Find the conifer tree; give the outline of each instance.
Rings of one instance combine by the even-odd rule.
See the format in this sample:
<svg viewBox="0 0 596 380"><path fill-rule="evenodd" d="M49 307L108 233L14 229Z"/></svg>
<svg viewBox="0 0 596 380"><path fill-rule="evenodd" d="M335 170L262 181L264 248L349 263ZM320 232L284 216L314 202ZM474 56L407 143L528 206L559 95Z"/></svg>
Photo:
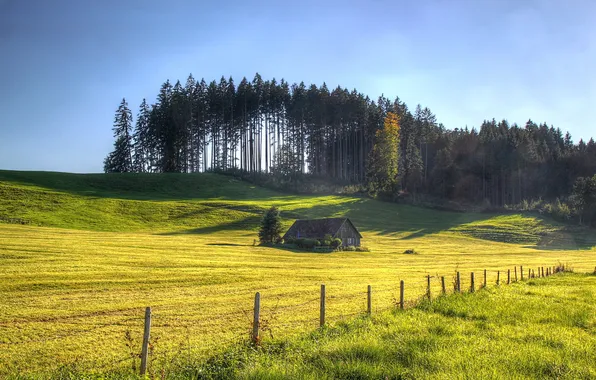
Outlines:
<svg viewBox="0 0 596 380"><path fill-rule="evenodd" d="M261 222L261 226L259 232L259 239L261 244L265 244L276 243L281 240L281 234L282 230L280 213L278 207L272 206L265 214Z"/></svg>
<svg viewBox="0 0 596 380"><path fill-rule="evenodd" d="M150 110L145 98L143 99L139 108L139 112L137 116L136 124L133 136L133 145L134 149L133 166L135 172L148 172L150 162L149 145L150 133L149 126Z"/></svg>
<svg viewBox="0 0 596 380"><path fill-rule="evenodd" d="M125 99L123 98L121 103L116 112L113 129L115 141L114 146L114 150L104 159L104 170L106 173L115 172L133 172L132 141L132 123L133 121L131 112Z"/></svg>
<svg viewBox="0 0 596 380"><path fill-rule="evenodd" d="M579 216L580 224L585 223L589 225L596 225L596 174L592 177L581 177L577 178L574 185L571 200Z"/></svg>

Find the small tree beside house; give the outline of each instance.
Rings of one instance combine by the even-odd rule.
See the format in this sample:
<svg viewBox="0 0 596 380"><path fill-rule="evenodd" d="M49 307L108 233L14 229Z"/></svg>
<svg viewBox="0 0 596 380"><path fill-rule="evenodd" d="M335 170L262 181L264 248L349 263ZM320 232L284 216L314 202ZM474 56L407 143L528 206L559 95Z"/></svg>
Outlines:
<svg viewBox="0 0 596 380"><path fill-rule="evenodd" d="M278 207L272 206L265 214L261 222L261 226L259 232L259 239L261 244L268 244L277 243L281 241L281 235L282 229L280 213Z"/></svg>

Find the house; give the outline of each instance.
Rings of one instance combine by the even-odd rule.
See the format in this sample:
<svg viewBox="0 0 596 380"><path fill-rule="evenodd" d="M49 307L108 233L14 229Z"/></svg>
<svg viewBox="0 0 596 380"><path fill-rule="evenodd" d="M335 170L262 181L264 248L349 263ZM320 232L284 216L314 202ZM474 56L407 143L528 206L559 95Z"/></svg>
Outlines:
<svg viewBox="0 0 596 380"><path fill-rule="evenodd" d="M347 218L327 218L323 219L314 219L296 220L283 237L284 241L290 238L304 238L322 240L326 235L330 235L334 238L341 238L343 246L360 246L360 241L362 236L352 222Z"/></svg>

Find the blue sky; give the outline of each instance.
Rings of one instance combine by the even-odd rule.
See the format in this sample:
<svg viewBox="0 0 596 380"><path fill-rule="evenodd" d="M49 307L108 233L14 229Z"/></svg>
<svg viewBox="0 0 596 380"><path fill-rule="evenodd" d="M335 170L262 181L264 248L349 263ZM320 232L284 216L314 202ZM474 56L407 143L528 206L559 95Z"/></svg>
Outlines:
<svg viewBox="0 0 596 380"><path fill-rule="evenodd" d="M135 115L143 97L153 102L164 80L185 80L189 73L209 80L231 75L238 81L244 76L252 78L257 71L266 79L275 78L354 88L374 98L382 93L391 98L397 95L413 109L419 103L430 108L447 128L474 127L493 117L523 124L528 118L570 131L575 141L596 135L593 112L596 101L596 2L591 0L529 1L488 0L354 1L230 1L204 2L196 0L0 0L0 169L45 170L100 173L104 156L112 149L112 125L114 113L122 97L126 97Z"/></svg>

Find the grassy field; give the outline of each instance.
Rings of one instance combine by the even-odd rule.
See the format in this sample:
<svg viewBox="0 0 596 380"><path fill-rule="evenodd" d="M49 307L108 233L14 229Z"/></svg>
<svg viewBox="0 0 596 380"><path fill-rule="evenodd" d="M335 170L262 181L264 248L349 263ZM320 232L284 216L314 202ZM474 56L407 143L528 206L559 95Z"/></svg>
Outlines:
<svg viewBox="0 0 596 380"><path fill-rule="evenodd" d="M177 373L178 377L196 377L260 379L292 378L309 379L422 379L426 378L441 379L471 378L480 379L528 378L541 379L596 379L596 276L563 274L545 279L536 279L503 287L490 287L473 294L451 295L423 303L416 308L404 312L393 310L369 317L364 316L293 339L278 339L255 351L244 347L238 347L214 358L194 371Z"/></svg>
<svg viewBox="0 0 596 380"><path fill-rule="evenodd" d="M372 285L376 310L392 307L400 279L406 282L406 300L413 302L424 293L426 274L433 275L433 294L439 294L439 275L451 278L457 269L463 273L464 289L469 283L469 272L475 271L478 283L482 270L487 269L489 283L495 283L497 272L523 265L526 269L563 262L571 264L576 271L589 272L596 266L596 237L594 231L568 227L535 215L451 213L380 202L364 198L332 196L296 196L273 192L220 175L85 175L0 171L0 370L0 378L15 374L34 377L53 376L61 371L103 373L132 367L130 344L136 353L140 344L144 306L153 306L154 367L166 370L180 369L180 357L197 366L203 359L248 336L254 291L262 292L263 318L267 325L265 342L287 337L300 337L316 328L318 321L318 293L321 282L327 285L329 322L333 325L354 319L366 309L366 285ZM261 213L272 205L280 206L286 226L299 217L349 216L364 235L363 244L372 251L319 254L253 246ZM417 255L403 255L405 249L416 249ZM595 291L591 281L586 290Z"/></svg>

